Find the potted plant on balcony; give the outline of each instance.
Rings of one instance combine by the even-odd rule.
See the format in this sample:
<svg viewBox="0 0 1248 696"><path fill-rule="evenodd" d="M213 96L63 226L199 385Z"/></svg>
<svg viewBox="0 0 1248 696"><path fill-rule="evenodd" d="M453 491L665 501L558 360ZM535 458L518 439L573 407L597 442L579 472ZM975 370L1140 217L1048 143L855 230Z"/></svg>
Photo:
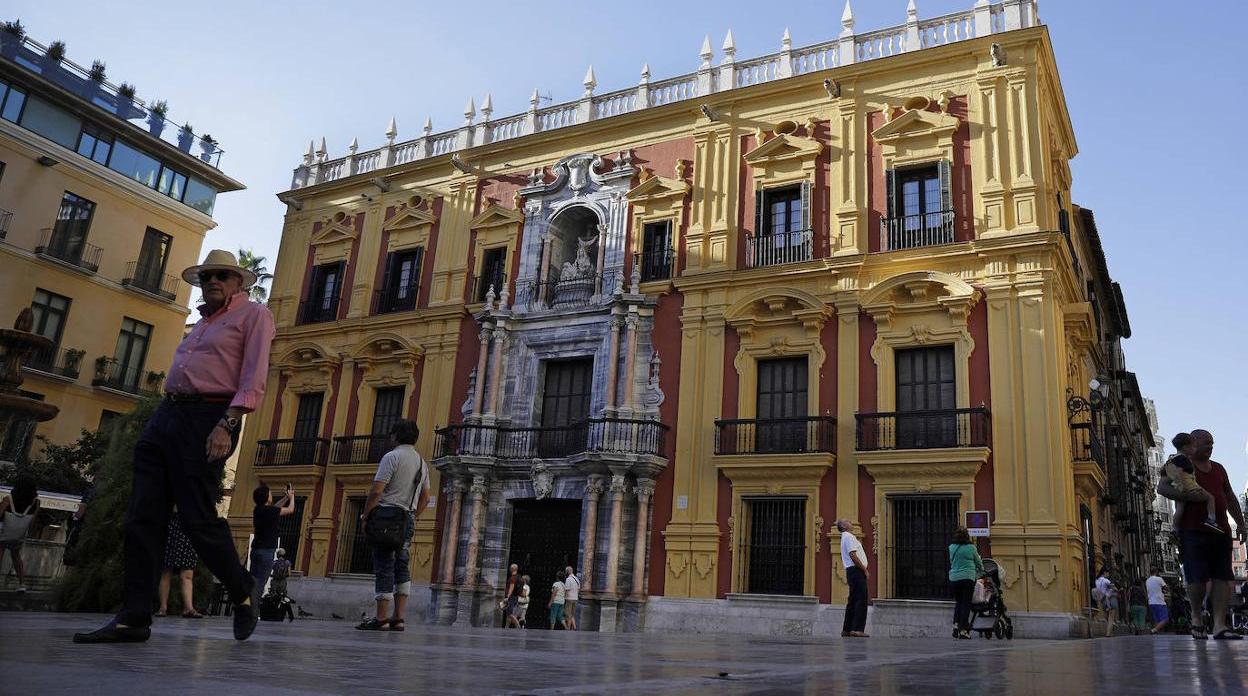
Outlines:
<svg viewBox="0 0 1248 696"><path fill-rule="evenodd" d="M208 134L204 134L200 139L201 153L200 159L211 164L212 157L217 150L215 138Z"/></svg>
<svg viewBox="0 0 1248 696"><path fill-rule="evenodd" d="M65 374L70 377L75 378L79 377L81 363L86 351L78 349L69 349L65 351L64 366Z"/></svg>
<svg viewBox="0 0 1248 696"><path fill-rule="evenodd" d="M45 65L50 67L59 65L66 55L66 45L63 41L57 40L50 43L46 50L43 57L43 61Z"/></svg>
<svg viewBox="0 0 1248 696"><path fill-rule="evenodd" d="M116 101L117 115L125 120L141 114L134 105L134 97L136 93L136 87L127 82L122 82L118 87Z"/></svg>
<svg viewBox="0 0 1248 696"><path fill-rule="evenodd" d="M167 374L162 371L147 371L145 378L146 391L153 393L158 393Z"/></svg>
<svg viewBox="0 0 1248 696"><path fill-rule="evenodd" d="M107 379L108 368L110 360L107 356L101 355L95 361L94 370L93 384L103 384Z"/></svg>
<svg viewBox="0 0 1248 696"><path fill-rule="evenodd" d="M106 63L97 59L93 61L93 62L88 74L89 79L93 82L98 84L103 82L106 78Z"/></svg>
<svg viewBox="0 0 1248 696"><path fill-rule="evenodd" d="M25 38L25 28L19 20L7 21L0 24L0 49L6 57L13 57L21 47Z"/></svg>
<svg viewBox="0 0 1248 696"><path fill-rule="evenodd" d="M148 111L148 118L149 132L156 137L160 137L166 125L167 102L163 100L158 100L149 106Z"/></svg>
<svg viewBox="0 0 1248 696"><path fill-rule="evenodd" d="M177 144L178 148L184 152L189 153L195 137L192 126L189 123L182 126L178 133Z"/></svg>

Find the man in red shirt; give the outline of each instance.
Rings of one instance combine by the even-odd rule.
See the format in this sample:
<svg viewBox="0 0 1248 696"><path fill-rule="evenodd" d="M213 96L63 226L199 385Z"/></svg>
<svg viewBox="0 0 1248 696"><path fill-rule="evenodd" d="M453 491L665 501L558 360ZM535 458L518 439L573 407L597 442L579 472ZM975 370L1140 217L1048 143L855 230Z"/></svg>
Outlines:
<svg viewBox="0 0 1248 696"><path fill-rule="evenodd" d="M1208 585L1212 592L1214 639L1242 639L1225 625L1233 575L1232 566L1232 534L1227 512L1236 521L1240 541L1248 541L1248 531L1239 502L1223 466L1210 459L1214 443L1213 436L1206 430L1195 430L1191 433L1196 450L1192 458L1196 480L1215 500L1217 521L1220 531L1206 530L1204 526L1205 509L1198 505L1186 505L1182 515L1175 521L1180 533L1180 553L1193 619L1192 637L1199 639L1207 638L1202 627L1197 627ZM1173 500L1190 500L1163 478L1158 486L1158 493Z"/></svg>
<svg viewBox="0 0 1248 696"><path fill-rule="evenodd" d="M217 517L216 506L225 461L238 443L241 416L257 408L264 392L271 343L275 333L273 316L265 306L250 301L247 289L257 281L255 274L239 265L228 251L212 250L203 264L185 269L183 279L202 290L204 304L198 308L201 318L178 347L164 386L167 393L140 436L133 455L134 477L125 526L123 607L114 619L97 631L74 634L75 643L144 642L150 637L152 603L172 506L176 505L185 531L200 558L229 591L234 607L234 637L244 641L256 627L256 612L251 599L253 580L238 559L227 522Z"/></svg>

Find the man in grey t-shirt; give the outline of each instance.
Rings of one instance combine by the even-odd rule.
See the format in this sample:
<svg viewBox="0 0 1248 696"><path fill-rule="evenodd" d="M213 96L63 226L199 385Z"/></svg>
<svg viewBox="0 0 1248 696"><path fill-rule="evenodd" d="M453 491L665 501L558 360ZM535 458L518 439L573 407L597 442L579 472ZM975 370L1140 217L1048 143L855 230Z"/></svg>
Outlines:
<svg viewBox="0 0 1248 696"><path fill-rule="evenodd" d="M403 542L398 548L373 548L375 583L376 615L356 626L361 630L405 630L404 613L411 586L409 564L409 551L414 528L414 520L428 504L429 471L426 463L414 446L418 436L418 427L410 420L400 420L391 429L390 436L393 449L384 455L380 463L361 518L361 523L365 522L378 507L393 507L408 511ZM394 604L393 616L389 612L392 599Z"/></svg>

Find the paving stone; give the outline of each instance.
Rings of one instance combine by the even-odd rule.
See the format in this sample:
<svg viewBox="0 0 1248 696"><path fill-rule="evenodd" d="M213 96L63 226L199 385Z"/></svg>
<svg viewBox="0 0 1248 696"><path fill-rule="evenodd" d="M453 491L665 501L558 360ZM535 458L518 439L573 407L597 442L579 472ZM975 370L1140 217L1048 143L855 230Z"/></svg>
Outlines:
<svg viewBox="0 0 1248 696"><path fill-rule="evenodd" d="M1248 642L1197 642L1185 636L1146 636L1074 641L901 638L870 639L581 633L558 631L511 631L414 625L401 634L355 632L352 622L307 620L279 624L262 621L251 641L234 642L227 618L196 621L174 618L158 620L148 644L81 646L71 643L72 632L101 626L106 616L0 612L0 694L209 694L213 695L434 693L443 695L507 693L542 694L731 694L848 693L993 695L1012 694L1248 694Z"/></svg>

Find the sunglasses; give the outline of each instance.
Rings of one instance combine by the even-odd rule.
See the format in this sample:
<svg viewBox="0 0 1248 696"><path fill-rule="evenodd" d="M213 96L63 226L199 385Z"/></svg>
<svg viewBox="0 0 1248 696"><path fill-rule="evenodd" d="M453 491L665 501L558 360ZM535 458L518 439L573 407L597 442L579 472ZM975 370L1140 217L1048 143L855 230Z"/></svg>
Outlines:
<svg viewBox="0 0 1248 696"><path fill-rule="evenodd" d="M214 279L224 282L228 280L235 275L233 272L225 270L215 270L211 271L205 271L198 273L198 278L201 284L206 283Z"/></svg>

